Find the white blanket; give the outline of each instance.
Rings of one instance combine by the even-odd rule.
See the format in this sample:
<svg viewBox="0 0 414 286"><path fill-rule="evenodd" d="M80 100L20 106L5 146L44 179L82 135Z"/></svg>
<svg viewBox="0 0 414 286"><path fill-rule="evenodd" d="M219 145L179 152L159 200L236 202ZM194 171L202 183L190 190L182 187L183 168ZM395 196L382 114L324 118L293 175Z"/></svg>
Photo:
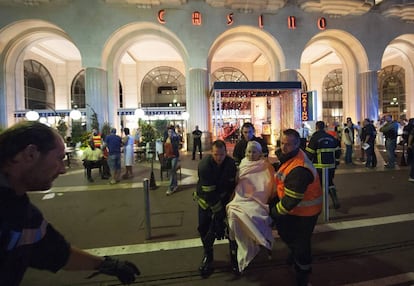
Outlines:
<svg viewBox="0 0 414 286"><path fill-rule="evenodd" d="M229 224L229 235L231 240L236 240L238 247L237 254L239 271L244 270L257 254L260 250L260 245L270 250L272 249L273 239L271 225L271 219L268 215L269 211L267 203L274 189L274 181L273 177L274 171L273 167L265 160L253 161L248 161L245 157L241 162L240 167L239 180L235 190L235 196L231 202L227 205L227 212Z"/></svg>

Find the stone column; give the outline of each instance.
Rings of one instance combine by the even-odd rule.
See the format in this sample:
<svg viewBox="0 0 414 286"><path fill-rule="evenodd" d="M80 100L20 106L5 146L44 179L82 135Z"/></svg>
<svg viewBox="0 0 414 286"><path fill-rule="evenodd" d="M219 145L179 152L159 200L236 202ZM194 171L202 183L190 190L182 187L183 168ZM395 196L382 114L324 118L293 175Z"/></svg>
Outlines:
<svg viewBox="0 0 414 286"><path fill-rule="evenodd" d="M108 94L107 75L107 71L97 68L86 68L85 73L85 94L86 106L87 126L87 130L91 130L91 117L93 113L93 109L97 114L97 118L101 129L104 123L109 121L109 105ZM111 111L115 110L114 106L111 106Z"/></svg>
<svg viewBox="0 0 414 286"><path fill-rule="evenodd" d="M187 143L188 150L192 150L192 135L191 133L194 129L197 124L203 133L202 138L202 150L209 150L211 147L211 132L209 132L209 126L211 125L209 121L209 103L208 80L207 70L202 68L190 68L188 72L188 76L186 92L186 108L190 116L187 125L187 133L188 145Z"/></svg>
<svg viewBox="0 0 414 286"><path fill-rule="evenodd" d="M298 81L297 71L295 70L285 70L280 73L280 77L281 81Z"/></svg>
<svg viewBox="0 0 414 286"><path fill-rule="evenodd" d="M364 118L368 118L375 121L378 119L379 102L378 87L378 79L376 71L371 71L363 73L359 74L360 88L360 94L361 94L360 98L361 106L360 105L361 122Z"/></svg>

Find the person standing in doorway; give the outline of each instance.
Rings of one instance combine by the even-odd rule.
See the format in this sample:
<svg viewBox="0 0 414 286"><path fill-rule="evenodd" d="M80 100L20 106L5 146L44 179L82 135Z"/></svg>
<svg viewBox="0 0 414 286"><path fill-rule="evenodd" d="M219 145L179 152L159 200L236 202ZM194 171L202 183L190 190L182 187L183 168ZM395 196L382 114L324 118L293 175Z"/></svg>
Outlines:
<svg viewBox="0 0 414 286"><path fill-rule="evenodd" d="M213 244L216 239L220 240L225 238L226 224L226 206L233 195L236 184L236 178L237 168L235 162L231 157L227 155L227 151L225 142L221 140L217 140L212 143L212 150L210 155L204 157L198 164L198 180L196 190L193 194L195 200L198 204L198 230L203 245L204 253L201 264L199 268L200 275L204 278L208 277L213 271Z"/></svg>
<svg viewBox="0 0 414 286"><path fill-rule="evenodd" d="M200 161L202 158L202 148L201 141L202 131L199 130L199 126L197 125L196 124L195 129L192 133L193 137L193 147L192 156L192 160L195 160L196 149L198 148Z"/></svg>

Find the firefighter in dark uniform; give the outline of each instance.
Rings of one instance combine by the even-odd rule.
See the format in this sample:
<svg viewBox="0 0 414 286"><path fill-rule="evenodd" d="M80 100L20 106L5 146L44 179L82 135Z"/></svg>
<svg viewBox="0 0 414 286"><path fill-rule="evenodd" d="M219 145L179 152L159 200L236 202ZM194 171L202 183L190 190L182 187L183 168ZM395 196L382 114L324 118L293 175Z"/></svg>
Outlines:
<svg viewBox="0 0 414 286"><path fill-rule="evenodd" d="M315 133L311 137L307 147L306 148L306 153L313 164L317 170L321 181L321 186L323 181L322 172L323 168L327 168L328 174L328 189L334 208L336 209L340 208L340 204L337 196L336 189L333 181L335 173L336 166L339 165L339 161L341 153L340 143L339 140L334 137L326 132L325 131L325 124L323 121L319 121L315 124L316 129Z"/></svg>
<svg viewBox="0 0 414 286"><path fill-rule="evenodd" d="M322 208L322 191L317 172L310 160L300 148L300 137L298 132L293 129L288 129L283 131L281 139L281 148L275 152L279 162L274 164L276 170L275 179L277 195L269 202L269 209L270 213L281 239L286 243L290 251L288 262L295 266L297 286L303 286L308 285L308 281L311 270L312 257L311 252L311 239L314 227Z"/></svg>
<svg viewBox="0 0 414 286"><path fill-rule="evenodd" d="M198 166L198 173L199 179L197 185L197 189L194 193L194 199L198 202L199 208L198 212L199 220L198 229L202 242L204 250L204 255L199 269L201 277L207 277L212 273L213 269L212 265L213 259L213 246L215 239L224 239L226 230L226 214L225 207L233 195L236 184L236 178L237 168L235 162L227 153L225 142L221 140L213 141L212 148L212 153L201 160ZM231 249L236 246L230 245Z"/></svg>

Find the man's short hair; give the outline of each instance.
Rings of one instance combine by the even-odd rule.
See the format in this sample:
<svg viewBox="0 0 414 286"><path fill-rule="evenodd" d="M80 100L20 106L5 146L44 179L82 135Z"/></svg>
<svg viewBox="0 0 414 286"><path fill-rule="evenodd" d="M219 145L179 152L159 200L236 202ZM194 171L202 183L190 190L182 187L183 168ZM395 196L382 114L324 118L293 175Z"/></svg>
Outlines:
<svg viewBox="0 0 414 286"><path fill-rule="evenodd" d="M300 136L299 132L294 129L288 128L290 129L286 129L283 131L283 135L287 136L291 136L295 138L296 142L296 144L300 144Z"/></svg>
<svg viewBox="0 0 414 286"><path fill-rule="evenodd" d="M242 125L242 129L245 128L252 128L254 131L254 127L252 123L250 122L246 122Z"/></svg>
<svg viewBox="0 0 414 286"><path fill-rule="evenodd" d="M318 130L323 130L325 129L325 125L324 121L317 121L315 125Z"/></svg>
<svg viewBox="0 0 414 286"><path fill-rule="evenodd" d="M45 154L56 147L56 139L61 136L51 128L43 124L36 121L22 121L7 129L0 134L0 166L1 168L29 145L35 145L41 154Z"/></svg>
<svg viewBox="0 0 414 286"><path fill-rule="evenodd" d="M221 149L223 148L227 151L226 145L224 141L219 139L217 140L216 140L212 143L212 147L217 147L215 148Z"/></svg>

